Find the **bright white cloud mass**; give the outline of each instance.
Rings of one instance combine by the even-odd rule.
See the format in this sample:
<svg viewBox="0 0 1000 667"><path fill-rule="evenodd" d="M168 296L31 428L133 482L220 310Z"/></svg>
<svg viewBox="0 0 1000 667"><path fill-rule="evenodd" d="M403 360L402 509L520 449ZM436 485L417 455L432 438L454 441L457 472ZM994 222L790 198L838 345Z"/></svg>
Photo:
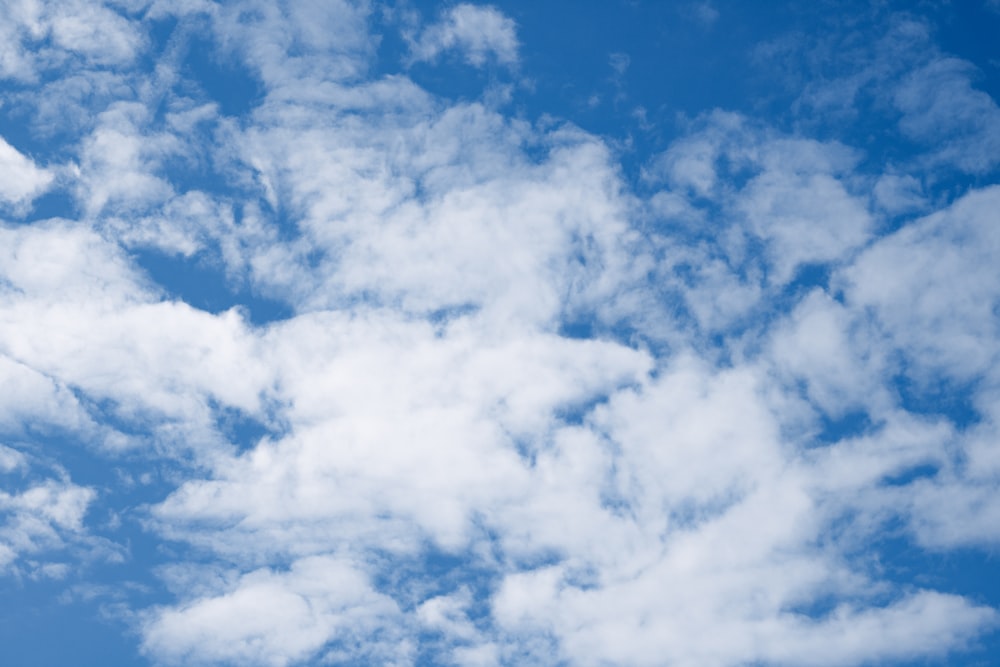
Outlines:
<svg viewBox="0 0 1000 667"><path fill-rule="evenodd" d="M1000 15L993 4L849 2L850 8L764 9L737 2L477 4L405 1L1 0L0 7L0 629L0 664L301 665L841 666L883 664L986 665L1000 661L1000 110Z"/></svg>

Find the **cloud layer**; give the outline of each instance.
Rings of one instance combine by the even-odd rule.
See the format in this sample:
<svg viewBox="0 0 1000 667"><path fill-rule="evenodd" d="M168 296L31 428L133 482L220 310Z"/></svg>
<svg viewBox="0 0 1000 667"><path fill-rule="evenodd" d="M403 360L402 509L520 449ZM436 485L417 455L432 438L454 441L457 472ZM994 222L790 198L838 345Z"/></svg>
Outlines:
<svg viewBox="0 0 1000 667"><path fill-rule="evenodd" d="M220 4L205 2L9 3L0 66L29 138L0 142L0 379L0 577L87 577L87 563L128 560L129 540L115 532L123 515L166 555L144 567L169 595L116 608L152 664L851 665L944 658L996 629L995 603L890 570L890 537L919 552L999 545L1000 295L997 165L1000 111L990 95L975 87L974 65L931 48L926 24L904 14L877 19L880 38L835 75L804 87L794 106L837 123L869 104L907 153L886 161L849 137L714 108L692 118L629 179L613 142L553 117L526 119L489 94L457 100L434 94L406 72L416 67L470 67L524 86L517 23L496 7L459 4L428 18L362 2ZM251 83L243 112L190 63L198 48ZM399 32L401 72L375 75L379 27ZM75 481L67 447L119 470L99 485ZM59 215L33 214L32 203L52 191L67 201ZM722 11L701 3L704 25L718 26ZM97 521L95 503L116 520Z"/></svg>

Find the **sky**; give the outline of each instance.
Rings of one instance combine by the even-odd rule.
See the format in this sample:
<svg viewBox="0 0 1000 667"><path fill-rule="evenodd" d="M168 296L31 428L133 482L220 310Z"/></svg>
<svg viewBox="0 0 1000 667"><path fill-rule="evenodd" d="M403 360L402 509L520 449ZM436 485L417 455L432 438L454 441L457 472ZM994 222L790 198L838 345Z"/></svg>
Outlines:
<svg viewBox="0 0 1000 667"><path fill-rule="evenodd" d="M140 665L712 667L982 666L1000 664L1000 40L998 0L749 3L732 0L446 3L406 0L0 0L0 664L21 667Z"/></svg>

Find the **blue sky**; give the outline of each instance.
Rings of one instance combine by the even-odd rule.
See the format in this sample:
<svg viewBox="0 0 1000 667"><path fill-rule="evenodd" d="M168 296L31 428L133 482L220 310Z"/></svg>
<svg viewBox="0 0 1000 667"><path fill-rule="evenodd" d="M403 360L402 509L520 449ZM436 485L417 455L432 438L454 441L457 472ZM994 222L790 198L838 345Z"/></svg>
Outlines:
<svg viewBox="0 0 1000 667"><path fill-rule="evenodd" d="M401 2L3 1L0 35L0 663L7 665L426 665L709 666L991 665L1000 662L1000 183L1000 3L965 3L499 2L493 4Z"/></svg>

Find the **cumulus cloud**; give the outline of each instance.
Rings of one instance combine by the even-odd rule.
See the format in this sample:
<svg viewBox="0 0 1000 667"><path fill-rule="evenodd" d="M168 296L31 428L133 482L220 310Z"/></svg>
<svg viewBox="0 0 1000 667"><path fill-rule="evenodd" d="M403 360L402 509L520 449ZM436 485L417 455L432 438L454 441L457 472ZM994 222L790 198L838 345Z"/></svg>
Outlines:
<svg viewBox="0 0 1000 667"><path fill-rule="evenodd" d="M645 181L658 189L649 201L654 215L670 224L669 232L654 236L662 248L655 263L661 289L681 299L700 327L706 330L729 330L771 305L768 301L809 268L838 266L848 261L870 239L876 221L868 207L870 197L856 191L852 171L860 155L843 144L784 135L736 113L714 110L693 122L690 132L651 160L642 173Z"/></svg>
<svg viewBox="0 0 1000 667"><path fill-rule="evenodd" d="M217 318L180 302L163 300L157 289L136 269L118 244L110 242L87 226L54 219L37 225L0 228L4 258L0 272L5 288L0 305L0 321L4 322L2 344L12 378L30 391L9 397L1 414L10 410L22 417L50 415L54 425L93 425L107 409L139 428L140 432L172 420L184 435L178 438L187 449L197 442L217 441L207 401L211 398L240 411L258 409L260 397L268 381L266 374L258 374L243 360L252 355L237 350L242 345L252 345L243 316L234 309ZM127 445L114 428L101 437L111 449ZM227 378L237 369L246 382L232 383ZM81 406L74 392L81 392L89 399L88 406ZM234 365L226 371L216 366L218 362ZM231 355L207 352L229 348ZM167 353L173 339L175 357Z"/></svg>
<svg viewBox="0 0 1000 667"><path fill-rule="evenodd" d="M424 28L411 44L411 57L414 62L435 60L443 53L453 50L458 51L468 64L481 68L491 58L504 65L517 64L519 46L514 21L492 6L479 6L463 3L448 9L438 22Z"/></svg>
<svg viewBox="0 0 1000 667"><path fill-rule="evenodd" d="M0 136L0 201L16 209L23 209L30 205L31 201L49 188L54 179L54 174L46 169L40 168L29 158L20 152Z"/></svg>
<svg viewBox="0 0 1000 667"><path fill-rule="evenodd" d="M482 101L440 99L403 74L371 75L376 44L369 3L346 3L150 4L128 15L106 8L19 10L17 50L44 35L66 61L65 88L45 88L35 103L66 134L63 180L3 142L0 165L15 175L0 193L16 209L52 187L70 195L65 217L0 226L0 362L2 435L27 443L43 429L74 435L99 459L125 460L136 477L172 465L168 489L127 509L169 561L156 570L171 596L129 610L144 656L156 664L294 665L308 662L398 664L848 665L945 656L996 626L997 611L929 581L898 581L879 566L879 540L890 527L916 549L997 544L998 279L997 188L975 183L959 196L924 177L931 167L987 174L993 159L961 150L991 132L992 99L971 87L968 68L953 59L913 60L906 72L863 71L895 82L886 104L906 141L935 143L920 158L872 167L864 148L719 109L699 115L642 167L641 184L630 183L610 142L565 122L510 117ZM91 538L86 512L99 495L19 445L0 447L0 537L0 572L38 573ZM474 66L519 64L515 23L494 8L459 4L411 38L411 60L433 62L452 51ZM196 33L261 87L239 118L225 118L206 92L184 82L182 47ZM155 281L139 250L200 267L233 302L211 312L188 303L185 288ZM178 26L152 72L127 71L147 26L169 16ZM282 304L281 316L256 325L233 295L235 285ZM919 402L941 387L966 392L968 422ZM42 56L12 51L4 67L28 79ZM932 95L941 84L971 119L938 122L950 107ZM74 110L53 108L53 94L71 89ZM61 445L39 439L33 449L58 460ZM97 68L119 68L97 95Z"/></svg>
<svg viewBox="0 0 1000 667"><path fill-rule="evenodd" d="M969 193L948 207L922 219L872 244L843 275L851 303L871 309L881 326L919 371L967 381L993 366L997 357L997 313L994 305L1000 295L1000 277L992 260L1000 245L1000 237L992 220L992 212L1000 199L1000 190L995 186Z"/></svg>
<svg viewBox="0 0 1000 667"><path fill-rule="evenodd" d="M399 615L399 610L391 599L372 590L364 574L332 556L297 560L287 572L259 570L242 575L233 590L196 600L181 608L168 610L151 621L144 628L144 650L171 664L212 664L237 662L283 667L311 656L332 641L344 644L346 653L365 654L383 664L403 664L408 652L406 644L396 644L399 637L385 636L381 645L358 646L370 642L369 636ZM327 659L336 660L338 650L332 649Z"/></svg>

